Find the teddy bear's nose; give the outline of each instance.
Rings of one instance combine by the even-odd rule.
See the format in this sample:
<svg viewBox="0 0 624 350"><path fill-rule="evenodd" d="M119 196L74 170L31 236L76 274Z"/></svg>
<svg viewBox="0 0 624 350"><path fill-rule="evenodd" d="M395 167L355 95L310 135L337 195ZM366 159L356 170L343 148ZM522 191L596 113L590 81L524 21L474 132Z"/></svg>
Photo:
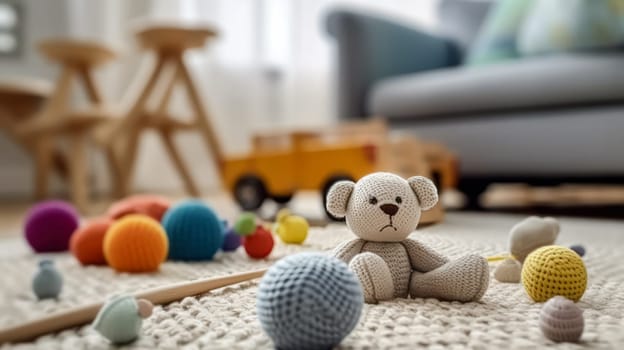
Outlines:
<svg viewBox="0 0 624 350"><path fill-rule="evenodd" d="M384 204L380 206L380 209L386 214L392 216L394 216L397 212L399 208L399 207L393 204Z"/></svg>

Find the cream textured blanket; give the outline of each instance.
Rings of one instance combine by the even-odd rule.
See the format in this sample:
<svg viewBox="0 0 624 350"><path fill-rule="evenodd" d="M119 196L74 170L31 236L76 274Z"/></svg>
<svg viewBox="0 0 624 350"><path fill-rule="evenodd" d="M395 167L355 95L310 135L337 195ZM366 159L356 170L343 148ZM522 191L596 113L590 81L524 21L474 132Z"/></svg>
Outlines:
<svg viewBox="0 0 624 350"><path fill-rule="evenodd" d="M414 348L419 347L460 349L469 348L588 348L623 349L624 343L624 222L571 219L563 218L558 243L565 245L580 243L588 249L584 259L589 274L588 289L578 305L584 310L585 330L580 344L555 344L544 338L538 327L538 315L541 305L530 300L520 284L504 284L493 280L481 302L467 304L444 302L431 299L401 299L365 306L359 325L342 344L342 348ZM31 253L21 241L0 239L0 326L11 325L46 314L106 297L111 294L131 292L163 284L261 268L286 255L305 250L328 250L342 241L352 237L344 226L337 225L321 229L313 229L304 246L287 246L280 243L269 261L252 261L241 251L231 254L220 253L215 261L208 263L165 263L158 274L117 274L107 267L82 267L68 254L52 255L66 278L60 301L36 301L30 289L31 278L39 258ZM242 348L254 349L271 347L271 341L262 331L255 314L255 296L257 285L256 281L222 289L194 298L188 298L163 307L156 307L153 316L144 322L144 335L130 348L214 348L219 349ZM471 252L486 255L504 252L508 230L523 216L488 214L468 214L450 213L442 224L424 228L411 235L452 258ZM105 340L87 326L41 337L33 343L15 345L18 348L63 349L105 349L109 347Z"/></svg>

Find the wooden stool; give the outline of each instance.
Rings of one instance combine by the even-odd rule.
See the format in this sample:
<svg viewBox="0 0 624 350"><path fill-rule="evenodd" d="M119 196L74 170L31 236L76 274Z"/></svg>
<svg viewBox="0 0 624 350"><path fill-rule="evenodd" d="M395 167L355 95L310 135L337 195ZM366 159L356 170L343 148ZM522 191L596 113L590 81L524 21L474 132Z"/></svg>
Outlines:
<svg viewBox="0 0 624 350"><path fill-rule="evenodd" d="M22 138L17 132L19 125L31 119L42 107L49 96L52 88L48 82L36 79L28 78L19 78L0 82L0 128L6 131L7 135L17 143L26 149L29 153L33 153L34 145L29 138ZM62 177L66 177L67 165L64 156L60 150L54 149L52 152L54 170Z"/></svg>
<svg viewBox="0 0 624 350"><path fill-rule="evenodd" d="M109 147L119 156L122 172L121 192L128 194L139 140L142 132L152 128L161 138L166 150L183 181L186 191L193 196L199 196L199 191L192 179L190 173L174 143L173 135L176 131L187 130L195 130L199 131L208 149L216 158L216 163L220 170L223 159L221 147L195 85L183 57L187 49L202 48L208 39L215 37L217 33L207 28L172 25L152 25L143 27L136 34L139 43L143 49L154 51L156 58L156 62L137 99L121 121L103 136L109 140ZM178 83L186 89L194 115L191 121L181 121L170 114L168 109L173 90ZM155 108L150 108L149 102L154 99L158 101ZM158 82L164 82L164 88L157 89Z"/></svg>
<svg viewBox="0 0 624 350"><path fill-rule="evenodd" d="M0 126L4 129L11 130L19 123L30 118L42 107L44 102L50 94L51 88L48 82L28 78L0 81Z"/></svg>
<svg viewBox="0 0 624 350"><path fill-rule="evenodd" d="M88 41L54 39L40 42L39 51L50 60L60 64L62 69L53 91L42 111L30 121L20 126L18 132L22 137L30 139L34 145L36 172L35 188L37 197L42 198L47 196L52 154L52 148L62 137L69 141L68 173L71 187L71 199L80 210L86 210L88 193L87 178L87 154L88 134L98 125L111 120L112 112L104 108L104 102L99 89L92 75L92 69L111 60L116 56L113 50L103 45ZM76 108L71 105L71 88L74 80L82 81L89 101L86 107ZM111 169L115 173L116 166L114 155L108 154Z"/></svg>

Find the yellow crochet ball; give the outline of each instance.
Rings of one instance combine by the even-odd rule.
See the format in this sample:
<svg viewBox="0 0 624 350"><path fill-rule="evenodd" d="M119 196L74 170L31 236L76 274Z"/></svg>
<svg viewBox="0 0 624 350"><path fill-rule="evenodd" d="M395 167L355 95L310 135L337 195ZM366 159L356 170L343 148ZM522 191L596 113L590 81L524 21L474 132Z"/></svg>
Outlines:
<svg viewBox="0 0 624 350"><path fill-rule="evenodd" d="M107 262L111 267L120 272L151 272L157 270L159 266L167 257L169 245L167 236L162 226L155 220L148 216L135 214L128 215L113 223L106 233L103 246L105 258Z"/></svg>
<svg viewBox="0 0 624 350"><path fill-rule="evenodd" d="M587 274L585 265L579 255L572 250L566 247L550 245L542 247L534 251L528 255L524 262L521 275L522 283L529 296L536 302L544 302L557 295L563 296L574 301L578 301L585 292L587 283Z"/></svg>

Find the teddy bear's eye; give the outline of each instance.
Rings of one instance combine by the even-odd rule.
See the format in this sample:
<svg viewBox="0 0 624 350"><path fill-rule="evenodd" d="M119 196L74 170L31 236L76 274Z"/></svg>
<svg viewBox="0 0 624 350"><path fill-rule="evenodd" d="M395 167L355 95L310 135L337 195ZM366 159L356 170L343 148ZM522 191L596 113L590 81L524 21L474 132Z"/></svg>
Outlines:
<svg viewBox="0 0 624 350"><path fill-rule="evenodd" d="M399 196L398 195L395 199L395 200L397 204L401 204L402 202L402 198Z"/></svg>
<svg viewBox="0 0 624 350"><path fill-rule="evenodd" d="M376 197L372 196L370 196L369 199L369 203L373 205L376 205L378 201Z"/></svg>

